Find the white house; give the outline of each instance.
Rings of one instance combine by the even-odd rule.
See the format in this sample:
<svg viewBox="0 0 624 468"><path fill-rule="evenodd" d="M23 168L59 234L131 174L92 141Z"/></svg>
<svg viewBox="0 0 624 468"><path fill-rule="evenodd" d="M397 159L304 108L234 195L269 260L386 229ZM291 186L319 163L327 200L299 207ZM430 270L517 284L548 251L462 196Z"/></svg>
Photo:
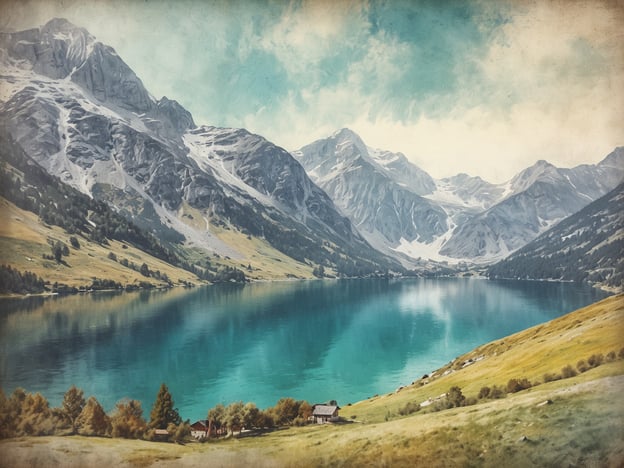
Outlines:
<svg viewBox="0 0 624 468"><path fill-rule="evenodd" d="M313 408L313 412L312 417L315 423L321 424L329 422L334 422L338 420L338 415L339 407L336 405L316 404Z"/></svg>

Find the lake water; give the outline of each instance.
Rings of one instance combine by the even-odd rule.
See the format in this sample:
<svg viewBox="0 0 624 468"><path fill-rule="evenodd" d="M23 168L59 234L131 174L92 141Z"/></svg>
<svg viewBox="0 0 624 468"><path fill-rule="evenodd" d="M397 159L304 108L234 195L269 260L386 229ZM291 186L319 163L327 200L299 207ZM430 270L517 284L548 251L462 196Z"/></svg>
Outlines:
<svg viewBox="0 0 624 468"><path fill-rule="evenodd" d="M0 301L0 383L6 394L18 386L43 393L54 407L59 405L65 392L73 383L98 399L108 411L124 396L141 400L147 418L161 382L167 382L182 417L193 420L205 417L208 409L221 402L252 401L262 408L273 405L281 397L288 396L313 403L335 399L342 405L391 391L413 381L479 345L551 319L605 297L603 292L575 284L459 279L414 279L406 280L354 280L265 283L246 285L220 285L187 290L177 289L163 292L105 293L45 299L38 298Z"/></svg>

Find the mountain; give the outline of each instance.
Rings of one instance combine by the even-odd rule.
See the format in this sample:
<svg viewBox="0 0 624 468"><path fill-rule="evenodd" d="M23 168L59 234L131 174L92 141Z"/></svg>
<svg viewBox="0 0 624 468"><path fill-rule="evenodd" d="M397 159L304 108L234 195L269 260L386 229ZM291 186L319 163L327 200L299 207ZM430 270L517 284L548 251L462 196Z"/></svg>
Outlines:
<svg viewBox="0 0 624 468"><path fill-rule="evenodd" d="M456 258L467 258L488 261L503 258L531 241L561 220L580 210L592 201L608 192L624 177L624 148L619 147L597 165L582 165L571 169L557 168L545 161L540 161L521 172L506 184L502 200L458 227L440 251L441 254Z"/></svg>
<svg viewBox="0 0 624 468"><path fill-rule="evenodd" d="M327 192L334 202L349 218L371 244L387 253L391 253L405 239L429 244L448 230L448 215L439 205L425 198L420 194L430 193L435 187L435 183L429 175L409 163L404 155L374 150L367 147L358 135L347 129L342 129L326 139L319 140L292 153L316 183Z"/></svg>
<svg viewBox="0 0 624 468"><path fill-rule="evenodd" d="M621 209L624 205L624 181L610 192L559 223L507 258L489 268L488 275L492 278L548 279L574 281L587 281L620 290L624 289L624 213Z"/></svg>
<svg viewBox="0 0 624 468"><path fill-rule="evenodd" d="M118 289L149 288L154 286L167 287L175 283L187 285L209 277L213 280L217 277L192 267L175 250L167 248L153 235L142 230L106 205L93 199L51 176L31 159L6 135L2 135L3 143L0 147L0 158L3 163L0 169L0 208L5 221L0 237L0 251L3 255L0 270L6 272L10 269L17 272L12 280L0 274L0 293L41 293L45 289L51 292L64 292L89 289ZM43 279L36 286L24 290L22 282L14 280L26 270Z"/></svg>
<svg viewBox="0 0 624 468"><path fill-rule="evenodd" d="M615 187L624 174L624 148L618 148L597 165L582 165L571 169L557 168L543 160L519 173L507 183L495 184L464 174L437 180L408 161L404 155L370 148L352 130L342 129L326 139L322 139L293 152L315 182L329 194L336 204L350 219L371 244L387 253L404 254L413 259L421 257L454 262L490 263L506 256L525 245L557 222L574 213Z"/></svg>
<svg viewBox="0 0 624 468"><path fill-rule="evenodd" d="M112 48L98 42L87 31L61 19L54 19L42 27L21 32L0 34L0 58L3 68L0 125L25 153L51 174L97 200L105 201L140 227L171 243L200 248L248 262L256 241L305 265L321 264L339 270L376 271L399 266L372 249L347 218L340 214L329 197L310 180L301 166L288 152L259 136L242 129L222 129L196 125L190 113L178 103L165 97L157 100L147 91L138 77Z"/></svg>

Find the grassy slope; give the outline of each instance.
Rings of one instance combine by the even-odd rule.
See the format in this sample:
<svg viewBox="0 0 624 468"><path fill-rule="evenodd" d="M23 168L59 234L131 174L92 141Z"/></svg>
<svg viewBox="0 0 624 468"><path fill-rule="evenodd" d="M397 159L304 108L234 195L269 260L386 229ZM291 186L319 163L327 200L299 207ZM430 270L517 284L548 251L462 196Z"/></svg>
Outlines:
<svg viewBox="0 0 624 468"><path fill-rule="evenodd" d="M568 364L575 368L578 361L597 353L606 354L611 351L619 352L624 345L624 295L611 297L592 305L548 322L481 346L457 359L458 364L484 355L483 359L463 369L455 371L446 376L422 380L429 383L422 386L417 382L398 393L363 401L351 407L344 408L341 414L348 417L355 414L361 419L371 422L383 421L388 413L394 414L409 401L421 402L446 392L451 386L458 385L466 396L476 396L481 387L494 385L505 386L511 378L526 378L533 382L541 382L545 373L559 373L564 366ZM440 376L447 369L452 369L454 364L449 364L435 373Z"/></svg>
<svg viewBox="0 0 624 468"><path fill-rule="evenodd" d="M240 254L244 256L244 260L232 265L242 269L248 264L252 266L252 272L244 271L249 278L255 280L269 280L289 278L313 278L312 273L312 267L298 262L272 247L265 241L261 239L253 237L249 238L239 231L233 230L228 230L211 226L211 228L219 238L227 244L233 246Z"/></svg>
<svg viewBox="0 0 624 468"><path fill-rule="evenodd" d="M82 248L76 250L70 246L69 236L64 230L54 226L45 226L40 223L37 215L20 209L0 196L0 212L4 221L0 226L0 262L11 266L21 271L30 271L53 283L57 282L77 287L90 284L93 277L115 280L123 285L147 281L156 284L160 282L154 278L146 278L138 272L126 267L108 258L110 252L115 253L118 260L125 258L140 266L143 262L153 271L159 270L167 275L174 282L181 280L199 283L194 274L170 265L130 245L125 250L120 242L111 241L109 246L103 246L89 241L82 237L78 237ZM67 265L58 264L53 260L44 260L42 254L52 254L47 239L60 240L70 247L70 256L64 258Z"/></svg>
<svg viewBox="0 0 624 468"><path fill-rule="evenodd" d="M417 383L397 393L368 400L343 408L342 415L357 422L341 425L312 426L282 430L265 435L206 444L191 444L184 446L133 441L72 437L32 438L0 442L0 466L31 466L48 462L90 466L97 460L120 466L168 466L172 464L188 466L304 466L332 465L355 466L572 466L620 466L624 461L624 400L620 397L624 386L624 360L607 363L572 378L543 384L501 399L435 413L419 413L406 417L396 417L396 411L408 401L421 401L444 392L452 385L460 385L467 396L474 395L483 384L504 385L510 377L526 377L533 381L541 380L544 372L558 373L565 364L572 364L593 354L620 350L624 345L624 298L620 294L547 323L480 347L459 360L485 355L484 359L470 366L421 386ZM553 404L539 405L548 399Z"/></svg>
<svg viewBox="0 0 624 468"><path fill-rule="evenodd" d="M234 228L226 228L209 223L209 216L205 213L184 203L178 214L182 221L192 227L199 230L209 229L211 233L240 254L241 258L234 260L221 259L223 263L243 270L248 278L255 280L271 280L289 278L313 278L312 267L296 261L273 247L263 239L246 235ZM252 271L247 270L248 265L252 266Z"/></svg>

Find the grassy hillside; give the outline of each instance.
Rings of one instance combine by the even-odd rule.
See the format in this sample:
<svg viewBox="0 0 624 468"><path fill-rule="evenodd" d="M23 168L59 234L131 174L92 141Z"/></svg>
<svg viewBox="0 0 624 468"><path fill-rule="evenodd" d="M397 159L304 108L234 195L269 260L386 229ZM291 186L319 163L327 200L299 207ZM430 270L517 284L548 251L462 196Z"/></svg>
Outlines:
<svg viewBox="0 0 624 468"><path fill-rule="evenodd" d="M158 285L166 284L152 277L147 278L139 272L124 266L120 263L123 258L139 266L145 263L151 271L159 271L175 283L182 281L198 283L197 277L188 271L173 266L138 249L127 243L111 240L108 246L94 242L80 235L76 235L81 248L72 248L69 239L70 235L61 227L42 224L37 215L29 211L22 210L0 196L0 209L4 222L0 224L0 263L8 265L20 271L30 271L52 283L56 282L78 287L91 284L93 277L113 280L123 285L138 284L143 280ZM64 263L58 263L53 259L46 259L42 256L51 254L50 242L60 241L69 246L70 256L63 257ZM108 257L112 253L116 256L116 262Z"/></svg>
<svg viewBox="0 0 624 468"><path fill-rule="evenodd" d="M348 417L356 414L360 420L371 422L384 421L388 415L395 418L399 408L410 402L420 402L439 396L453 386L459 386L465 396L477 396L481 387L494 385L505 386L511 378L525 378L534 383L543 383L545 374L560 374L563 367L569 364L575 369L579 360L585 360L592 355L601 353L605 356L613 350L616 354L624 347L624 295L618 295L548 322L481 346L459 357L428 378L419 380L397 393L366 400L345 409L342 413ZM462 368L470 359L474 363ZM447 376L441 376L448 371Z"/></svg>
<svg viewBox="0 0 624 468"><path fill-rule="evenodd" d="M463 356L433 376L394 393L343 407L341 414L347 422L340 424L283 429L259 436L236 438L207 444L191 443L185 446L135 441L74 437L27 438L0 442L0 466L31 466L70 464L81 466L100 464L126 466L458 466L621 466L624 461L624 400L620 397L624 386L624 359L616 358L570 378L543 383L544 373L559 374L562 367L598 353L620 352L624 344L624 297L620 294L547 323L482 346ZM497 400L479 400L478 404L436 412L419 412L402 418L397 411L408 402L420 402L445 392L457 384L467 396L475 395L483 385L505 385L509 378L525 377L537 385ZM459 364L481 356L479 360L461 369ZM458 369L443 376L445 370Z"/></svg>

